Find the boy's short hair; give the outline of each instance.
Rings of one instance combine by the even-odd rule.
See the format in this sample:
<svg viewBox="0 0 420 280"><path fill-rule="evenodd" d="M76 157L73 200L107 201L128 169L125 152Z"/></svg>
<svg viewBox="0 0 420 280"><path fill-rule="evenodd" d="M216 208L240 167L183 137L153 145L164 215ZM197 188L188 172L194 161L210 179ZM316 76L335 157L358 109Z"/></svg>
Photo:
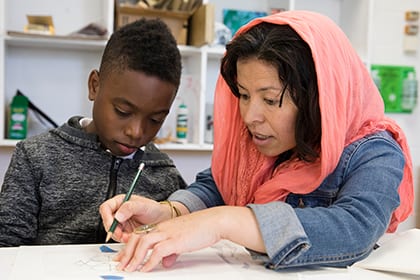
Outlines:
<svg viewBox="0 0 420 280"><path fill-rule="evenodd" d="M123 26L115 31L111 36L106 46L103 54L99 71L100 75L100 79L104 79L109 73L120 72L127 70L140 71L148 75L154 76L164 81L170 82L178 88L180 83L181 71L181 56L175 39L166 24L161 19L144 19L144 18Z"/></svg>

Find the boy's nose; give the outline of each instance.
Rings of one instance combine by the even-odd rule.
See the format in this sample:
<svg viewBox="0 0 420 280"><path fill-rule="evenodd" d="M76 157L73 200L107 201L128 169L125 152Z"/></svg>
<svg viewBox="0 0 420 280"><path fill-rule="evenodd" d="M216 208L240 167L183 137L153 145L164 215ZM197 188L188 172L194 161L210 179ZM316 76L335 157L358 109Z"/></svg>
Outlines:
<svg viewBox="0 0 420 280"><path fill-rule="evenodd" d="M140 121L132 121L127 126L125 130L125 134L130 137L134 139L138 139L142 137L144 133L143 130L142 122Z"/></svg>

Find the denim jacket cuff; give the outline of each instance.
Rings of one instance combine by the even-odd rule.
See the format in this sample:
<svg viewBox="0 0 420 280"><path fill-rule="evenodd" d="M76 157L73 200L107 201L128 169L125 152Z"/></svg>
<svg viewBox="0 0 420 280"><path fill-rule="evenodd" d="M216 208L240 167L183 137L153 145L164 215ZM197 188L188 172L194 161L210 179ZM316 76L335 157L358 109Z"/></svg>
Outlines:
<svg viewBox="0 0 420 280"><path fill-rule="evenodd" d="M279 269L291 263L310 248L310 243L304 229L291 206L282 202L272 202L265 204L252 204L246 205L252 209L257 219L267 253L268 258L266 265L268 268L275 269ZM257 256L257 252L251 252L251 255L255 258L261 259L262 256Z"/></svg>
<svg viewBox="0 0 420 280"><path fill-rule="evenodd" d="M176 201L183 204L185 206L186 206L190 213L201 210L207 208L204 202L197 196L191 192L186 190L178 190L170 195L168 199L172 201Z"/></svg>

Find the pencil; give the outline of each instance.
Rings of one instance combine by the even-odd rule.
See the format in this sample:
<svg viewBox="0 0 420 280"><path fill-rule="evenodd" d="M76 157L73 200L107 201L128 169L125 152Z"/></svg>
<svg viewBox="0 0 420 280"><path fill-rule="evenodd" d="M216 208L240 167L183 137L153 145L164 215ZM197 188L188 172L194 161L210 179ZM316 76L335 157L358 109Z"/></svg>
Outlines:
<svg viewBox="0 0 420 280"><path fill-rule="evenodd" d="M126 194L122 203L123 203L129 200L134 190L135 186L142 171L145 165L143 162L139 165L139 167L137 173L127 193ZM112 236L118 224L118 221L114 218L113 222L107 234L105 242L108 242Z"/></svg>

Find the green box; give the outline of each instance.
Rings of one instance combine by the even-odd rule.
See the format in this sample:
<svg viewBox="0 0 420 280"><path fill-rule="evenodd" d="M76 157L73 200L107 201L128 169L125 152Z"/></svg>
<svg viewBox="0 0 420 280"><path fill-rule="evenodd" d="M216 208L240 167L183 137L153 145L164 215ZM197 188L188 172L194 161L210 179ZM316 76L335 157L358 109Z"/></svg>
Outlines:
<svg viewBox="0 0 420 280"><path fill-rule="evenodd" d="M371 69L372 77L378 87L385 104L385 112L394 113L410 113L412 110L402 108L403 86L404 80L408 78L408 73L413 72L415 75L415 68L410 66L377 65L371 65Z"/></svg>

